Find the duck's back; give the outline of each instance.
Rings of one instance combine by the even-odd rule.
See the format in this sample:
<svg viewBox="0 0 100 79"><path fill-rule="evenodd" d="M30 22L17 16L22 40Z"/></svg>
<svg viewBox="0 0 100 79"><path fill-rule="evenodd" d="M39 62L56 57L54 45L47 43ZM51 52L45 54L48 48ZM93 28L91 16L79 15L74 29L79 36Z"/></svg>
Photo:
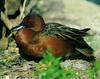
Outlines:
<svg viewBox="0 0 100 79"><path fill-rule="evenodd" d="M62 41L62 45L64 45L61 47L63 47L68 50L67 51L68 52L72 52L70 51L69 50L69 46L70 47L73 47L71 48L70 49L71 49L75 50L85 55L86 56L92 56L93 52L93 49L84 41L83 37L89 34L86 32L91 29L88 28L80 30L73 28L68 27L57 23L48 23L47 22L46 27L42 33L45 37L46 36L51 37L55 37L56 40L53 39L55 38L52 38L52 43L51 42L49 39L48 44L49 45L50 44L51 45L53 43L54 46L55 44L55 48L56 47L60 48L61 45L59 43L60 46L58 47L58 44L56 42L58 41ZM59 40L60 39L62 40Z"/></svg>

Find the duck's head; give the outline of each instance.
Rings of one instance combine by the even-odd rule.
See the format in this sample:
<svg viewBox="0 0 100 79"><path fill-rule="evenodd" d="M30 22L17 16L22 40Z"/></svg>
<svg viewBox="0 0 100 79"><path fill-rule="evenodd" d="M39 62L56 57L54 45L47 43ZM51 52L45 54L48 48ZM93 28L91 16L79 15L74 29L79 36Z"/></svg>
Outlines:
<svg viewBox="0 0 100 79"><path fill-rule="evenodd" d="M11 29L12 32L17 31L24 28L29 28L33 30L35 32L40 32L44 29L45 25L45 23L42 17L43 16L37 15L26 15L28 16L24 17L23 21L17 26Z"/></svg>

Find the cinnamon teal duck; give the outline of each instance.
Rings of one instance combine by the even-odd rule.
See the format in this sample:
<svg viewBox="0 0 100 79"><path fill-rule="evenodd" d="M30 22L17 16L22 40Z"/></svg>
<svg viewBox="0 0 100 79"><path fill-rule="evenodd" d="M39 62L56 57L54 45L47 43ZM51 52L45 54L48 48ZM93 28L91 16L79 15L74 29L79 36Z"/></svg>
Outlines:
<svg viewBox="0 0 100 79"><path fill-rule="evenodd" d="M43 16L37 15L29 15L25 17L21 23L17 26L11 29L12 33L13 31L17 31L15 35L15 41L19 49L19 51L21 55L24 55L30 58L37 59L43 57L43 55L45 50L50 49L53 56L60 57L58 56L65 57L67 55L75 53L76 51L84 56L89 57L93 56L93 49L87 44L83 38L85 36L89 34L86 32L90 30L90 28L81 29L81 30L74 28L69 27L58 23L45 23L42 17Z"/></svg>

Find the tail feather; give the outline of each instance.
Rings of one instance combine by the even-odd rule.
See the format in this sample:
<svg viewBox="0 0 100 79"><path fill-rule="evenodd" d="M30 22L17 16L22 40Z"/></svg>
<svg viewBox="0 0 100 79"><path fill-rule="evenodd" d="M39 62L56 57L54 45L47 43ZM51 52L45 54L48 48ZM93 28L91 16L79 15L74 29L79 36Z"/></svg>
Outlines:
<svg viewBox="0 0 100 79"><path fill-rule="evenodd" d="M92 48L75 48L76 50L84 55L89 57L92 56L93 56L93 52Z"/></svg>
<svg viewBox="0 0 100 79"><path fill-rule="evenodd" d="M90 30L90 29L91 28L86 28L79 31L86 32Z"/></svg>

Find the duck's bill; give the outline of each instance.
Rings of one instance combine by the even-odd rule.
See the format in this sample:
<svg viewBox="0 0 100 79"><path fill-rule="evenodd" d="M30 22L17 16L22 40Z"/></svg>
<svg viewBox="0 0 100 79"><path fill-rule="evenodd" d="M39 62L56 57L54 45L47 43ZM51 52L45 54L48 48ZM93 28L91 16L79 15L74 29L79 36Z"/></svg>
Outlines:
<svg viewBox="0 0 100 79"><path fill-rule="evenodd" d="M14 32L19 31L19 30L24 28L24 26L25 25L21 24L17 26L16 26L11 29L11 32Z"/></svg>

